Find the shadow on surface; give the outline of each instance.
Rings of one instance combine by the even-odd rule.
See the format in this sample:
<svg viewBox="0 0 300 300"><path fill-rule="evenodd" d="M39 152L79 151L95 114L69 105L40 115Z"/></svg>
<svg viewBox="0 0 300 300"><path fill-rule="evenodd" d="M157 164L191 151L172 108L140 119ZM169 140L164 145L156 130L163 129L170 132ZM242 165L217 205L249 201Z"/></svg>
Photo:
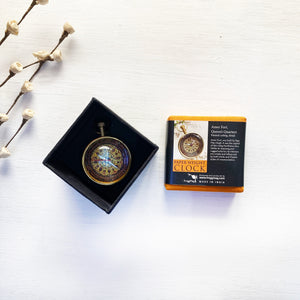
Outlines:
<svg viewBox="0 0 300 300"><path fill-rule="evenodd" d="M24 126L22 130L19 134L21 136L17 137L21 139L25 137L28 138L26 137L31 137L33 133L35 128L35 124L34 120L29 120Z"/></svg>
<svg viewBox="0 0 300 300"><path fill-rule="evenodd" d="M76 190L72 187L65 183L65 189L64 187L66 197L69 201L70 209L80 218L89 220L89 223L93 223L94 220L98 220L102 217L107 215L105 212L92 202L88 199L82 195Z"/></svg>
<svg viewBox="0 0 300 300"><path fill-rule="evenodd" d="M0 165L0 174L5 176L9 174L10 170L10 163L8 159L6 158L2 158L3 161L2 162Z"/></svg>
<svg viewBox="0 0 300 300"><path fill-rule="evenodd" d="M59 62L60 63L54 62L49 62L46 66L47 70L43 70L46 72L47 72L47 76L54 76L57 80L57 75L63 68L63 63Z"/></svg>
<svg viewBox="0 0 300 300"><path fill-rule="evenodd" d="M22 108L23 106L23 110L27 108L31 108L34 97L33 93L27 93L25 94L21 97L16 105L17 108L17 105L21 105Z"/></svg>
<svg viewBox="0 0 300 300"><path fill-rule="evenodd" d="M168 215L172 215L176 216L181 215L187 215L195 217L200 216L217 218L226 216L233 202L235 195L234 193L227 193L205 192L183 191L167 191L167 189L164 193L165 197L165 204Z"/></svg>

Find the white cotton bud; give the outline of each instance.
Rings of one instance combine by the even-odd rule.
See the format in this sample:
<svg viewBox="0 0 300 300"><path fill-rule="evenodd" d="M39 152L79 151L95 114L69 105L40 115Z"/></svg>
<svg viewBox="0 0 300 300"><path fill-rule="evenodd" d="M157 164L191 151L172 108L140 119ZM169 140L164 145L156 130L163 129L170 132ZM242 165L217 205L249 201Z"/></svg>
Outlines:
<svg viewBox="0 0 300 300"><path fill-rule="evenodd" d="M49 59L50 54L49 52L42 50L35 52L32 53L34 57L36 57L38 60L43 61L47 59L48 57Z"/></svg>
<svg viewBox="0 0 300 300"><path fill-rule="evenodd" d="M33 118L33 117L35 113L33 110L29 109L25 109L22 114L23 119L28 120L32 118Z"/></svg>
<svg viewBox="0 0 300 300"><path fill-rule="evenodd" d="M31 92L33 89L33 84L29 81L25 81L21 89L22 93L24 93Z"/></svg>
<svg viewBox="0 0 300 300"><path fill-rule="evenodd" d="M37 4L44 5L48 4L49 0L37 0L36 3Z"/></svg>
<svg viewBox="0 0 300 300"><path fill-rule="evenodd" d="M15 74L21 72L23 69L23 67L21 63L19 62L15 62L10 65L10 70L9 68L10 72L11 72Z"/></svg>
<svg viewBox="0 0 300 300"><path fill-rule="evenodd" d="M61 62L63 60L62 55L62 54L61 50L58 49L54 51L50 56L51 59L57 62Z"/></svg>
<svg viewBox="0 0 300 300"><path fill-rule="evenodd" d="M2 147L0 151L0 158L6 158L10 156L11 155L9 151L6 147Z"/></svg>
<svg viewBox="0 0 300 300"><path fill-rule="evenodd" d="M67 22L66 22L63 27L64 31L68 33L69 34L71 34L75 32L74 28Z"/></svg>
<svg viewBox="0 0 300 300"><path fill-rule="evenodd" d="M4 123L4 122L8 121L9 117L8 115L4 113L0 113L0 123Z"/></svg>
<svg viewBox="0 0 300 300"><path fill-rule="evenodd" d="M19 27L16 20L10 20L12 21L8 21L7 23L7 27L6 29L8 33L9 31L9 33L14 35L18 35L19 31Z"/></svg>

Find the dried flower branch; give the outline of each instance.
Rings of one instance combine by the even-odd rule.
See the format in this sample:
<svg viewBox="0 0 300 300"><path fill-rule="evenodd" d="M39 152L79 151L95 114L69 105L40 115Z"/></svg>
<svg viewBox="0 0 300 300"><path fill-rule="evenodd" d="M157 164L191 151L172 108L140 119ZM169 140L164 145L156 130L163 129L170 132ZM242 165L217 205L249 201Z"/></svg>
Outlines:
<svg viewBox="0 0 300 300"><path fill-rule="evenodd" d="M12 68L11 64L10 72L9 76L5 80L0 86L2 86L11 78L18 72L13 72L11 69L15 71L24 69L35 64L40 64L36 70L30 78L29 80L25 81L19 93L6 113L8 115L20 98L22 96L26 93L31 92L33 88L32 80L37 74L40 70L46 61L51 61L62 62L62 55L61 51L57 48L64 40L68 35L75 32L74 28L68 23L65 23L63 28L64 28L63 32L60 38L58 43L51 52L43 51L45 50L34 52L33 55L39 60L35 62L23 67L20 63L14 63ZM0 126L4 123L0 121Z"/></svg>
<svg viewBox="0 0 300 300"><path fill-rule="evenodd" d="M69 35L74 33L75 31L73 27L67 22L66 22L63 27L63 32L58 42L58 43L50 53L50 54L54 53L54 52L64 40Z"/></svg>
<svg viewBox="0 0 300 300"><path fill-rule="evenodd" d="M9 74L7 78L0 84L0 87L2 87L7 81L18 73L22 71L23 69L23 67L21 63L19 62L15 62L11 64L9 70Z"/></svg>
<svg viewBox="0 0 300 300"><path fill-rule="evenodd" d="M18 23L16 20L12 20L7 22L6 30L4 36L0 41L0 47L6 39L7 39L10 34L14 35L18 35L19 31L19 26L24 19L27 15L33 8L35 6L39 4L42 5L46 5L48 2L48 0L33 0L29 7L26 11Z"/></svg>
<svg viewBox="0 0 300 300"><path fill-rule="evenodd" d="M9 120L9 116L8 115L20 98L25 94L33 90L33 86L32 82L34 78L38 73L41 69L44 64L48 61L62 62L62 54L58 47L65 39L69 35L75 32L74 28L68 23L65 23L63 27L63 31L56 45L51 52L43 51L45 50L34 52L33 55L38 60L24 66L19 62L17 61L11 64L9 68L9 73L5 80L0 84L0 88L9 81L13 77L18 73L27 68L38 64L37 68L32 75L29 80L26 80L22 86L19 93L6 113L0 113L0 126ZM18 23L16 20L11 20L7 22L6 29L4 36L0 41L0 47L9 35L19 35L19 26L26 16L32 10L34 6L39 5L43 5L47 4L49 0L32 0L32 1L29 7L22 17ZM10 153L8 149L9 145L21 130L27 122L29 120L34 116L34 111L30 109L25 109L22 115L23 117L22 122L18 129L5 146L0 149L0 158L5 158L10 156Z"/></svg>
<svg viewBox="0 0 300 300"><path fill-rule="evenodd" d="M66 22L63 27L63 32L59 40L57 45L53 48L51 52L48 52L44 50L41 50L33 53L33 56L37 58L38 60L34 62L24 66L19 62L16 62L10 65L9 74L5 80L0 84L0 88L5 84L13 77L18 73L22 71L22 70L32 66L36 64L40 64L40 65L47 61L52 61L61 62L62 60L62 52L58 49L57 49L59 46L64 40L69 35L75 32L74 28L67 22Z"/></svg>
<svg viewBox="0 0 300 300"><path fill-rule="evenodd" d="M5 146L1 148L0 153L0 158L6 158L10 156L10 153L8 149L7 148L12 141L21 130L27 122L29 120L32 118L33 118L34 114L35 114L33 110L29 109L25 109L22 114L23 119L22 120L21 124L14 135L12 137Z"/></svg>

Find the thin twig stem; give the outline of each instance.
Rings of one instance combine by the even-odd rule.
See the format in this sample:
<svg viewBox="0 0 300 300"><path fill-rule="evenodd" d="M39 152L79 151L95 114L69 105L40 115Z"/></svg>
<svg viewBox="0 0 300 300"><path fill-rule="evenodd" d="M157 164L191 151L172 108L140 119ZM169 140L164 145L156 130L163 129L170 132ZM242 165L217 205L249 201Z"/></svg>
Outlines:
<svg viewBox="0 0 300 300"><path fill-rule="evenodd" d="M33 65L40 63L40 60L36 61L23 67L23 69L25 69Z"/></svg>
<svg viewBox="0 0 300 300"><path fill-rule="evenodd" d="M10 73L6 79L0 84L0 88L8 81L14 76L15 76L15 73L10 72ZM40 63L41 61L39 60L37 61L36 61L23 67L23 69L25 69L36 64Z"/></svg>
<svg viewBox="0 0 300 300"><path fill-rule="evenodd" d="M64 40L69 34L67 33L69 32L64 31L61 36L58 43L53 49L50 53L51 54L55 51Z"/></svg>
<svg viewBox="0 0 300 300"><path fill-rule="evenodd" d="M18 25L22 24L21 23L27 15L32 9L36 4L37 6L36 0L33 0L29 7L25 13L22 17L20 21L19 20Z"/></svg>
<svg viewBox="0 0 300 300"><path fill-rule="evenodd" d="M36 0L33 0L29 7L24 14L20 20L17 24L20 25L21 23L27 15L32 9L36 4L37 6ZM3 43L7 38L10 34L6 29L4 37L2 38L0 42L0 47Z"/></svg>
<svg viewBox="0 0 300 300"><path fill-rule="evenodd" d="M39 67L37 69L30 78L29 81L31 82L36 75L40 70L43 65L46 61L40 61L39 63Z"/></svg>
<svg viewBox="0 0 300 300"><path fill-rule="evenodd" d="M14 73L10 72L10 73L6 79L0 84L0 88L1 87L11 78L15 75Z"/></svg>
<svg viewBox="0 0 300 300"><path fill-rule="evenodd" d="M5 147L9 147L8 146L15 137L20 131L25 124L28 120L23 118L22 122L20 126L16 132L5 146Z"/></svg>
<svg viewBox="0 0 300 300"><path fill-rule="evenodd" d="M6 114L10 114L9 113L15 105L19 99L23 94L24 94L21 90L18 95L10 107Z"/></svg>
<svg viewBox="0 0 300 300"><path fill-rule="evenodd" d="M21 91L20 91L18 95L10 107L6 114L9 114L12 109L18 101L21 96L25 94ZM33 79L40 70L43 65L45 62L46 61L41 61L38 63L40 63L38 68L37 69L33 74L29 80L30 81L34 80Z"/></svg>
<svg viewBox="0 0 300 300"><path fill-rule="evenodd" d="M24 69L31 66L36 64L39 63L39 66L30 78L29 81L31 82L40 70L46 61L51 60L49 57L49 59L41 61L37 61L28 65L22 68ZM64 31L63 32L57 44L50 53L50 54L54 54L53 53L64 40L69 34L68 32ZM6 114L10 114L9 113L15 105L21 96L25 94L21 91L20 91L18 95L7 112ZM25 15L30 11L35 4L34 4L36 0L34 0L31 5L32 6ZM5 81L0 87L10 79L10 77L5 80ZM22 20L24 18L23 16Z"/></svg>
<svg viewBox="0 0 300 300"><path fill-rule="evenodd" d="M4 36L1 40L0 43L0 47L3 43L7 38L10 34L8 31L5 31L5 35Z"/></svg>
<svg viewBox="0 0 300 300"><path fill-rule="evenodd" d="M40 69L43 64L48 60L54 60L49 58L43 61L38 60L34 62L23 67L23 69L25 69L39 63L40 65L29 81L33 78ZM61 36L57 44L52 50L50 53L51 55L55 51L68 35L69 35L68 32L64 31ZM11 73L0 86L1 87L11 78L16 74L11 75ZM32 4L34 6L32 2L31 6ZM0 44L1 46L1 42Z"/></svg>

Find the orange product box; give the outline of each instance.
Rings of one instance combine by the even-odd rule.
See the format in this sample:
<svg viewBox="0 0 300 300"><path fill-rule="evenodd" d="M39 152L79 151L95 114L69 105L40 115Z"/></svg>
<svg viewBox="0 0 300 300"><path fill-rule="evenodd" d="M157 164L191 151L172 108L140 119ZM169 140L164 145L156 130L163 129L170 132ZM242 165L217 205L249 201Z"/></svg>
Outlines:
<svg viewBox="0 0 300 300"><path fill-rule="evenodd" d="M234 116L227 117L193 116L170 116L168 120L165 175L165 186L167 190L185 190L202 191L225 192L244 192L244 163L245 141L246 118Z"/></svg>

